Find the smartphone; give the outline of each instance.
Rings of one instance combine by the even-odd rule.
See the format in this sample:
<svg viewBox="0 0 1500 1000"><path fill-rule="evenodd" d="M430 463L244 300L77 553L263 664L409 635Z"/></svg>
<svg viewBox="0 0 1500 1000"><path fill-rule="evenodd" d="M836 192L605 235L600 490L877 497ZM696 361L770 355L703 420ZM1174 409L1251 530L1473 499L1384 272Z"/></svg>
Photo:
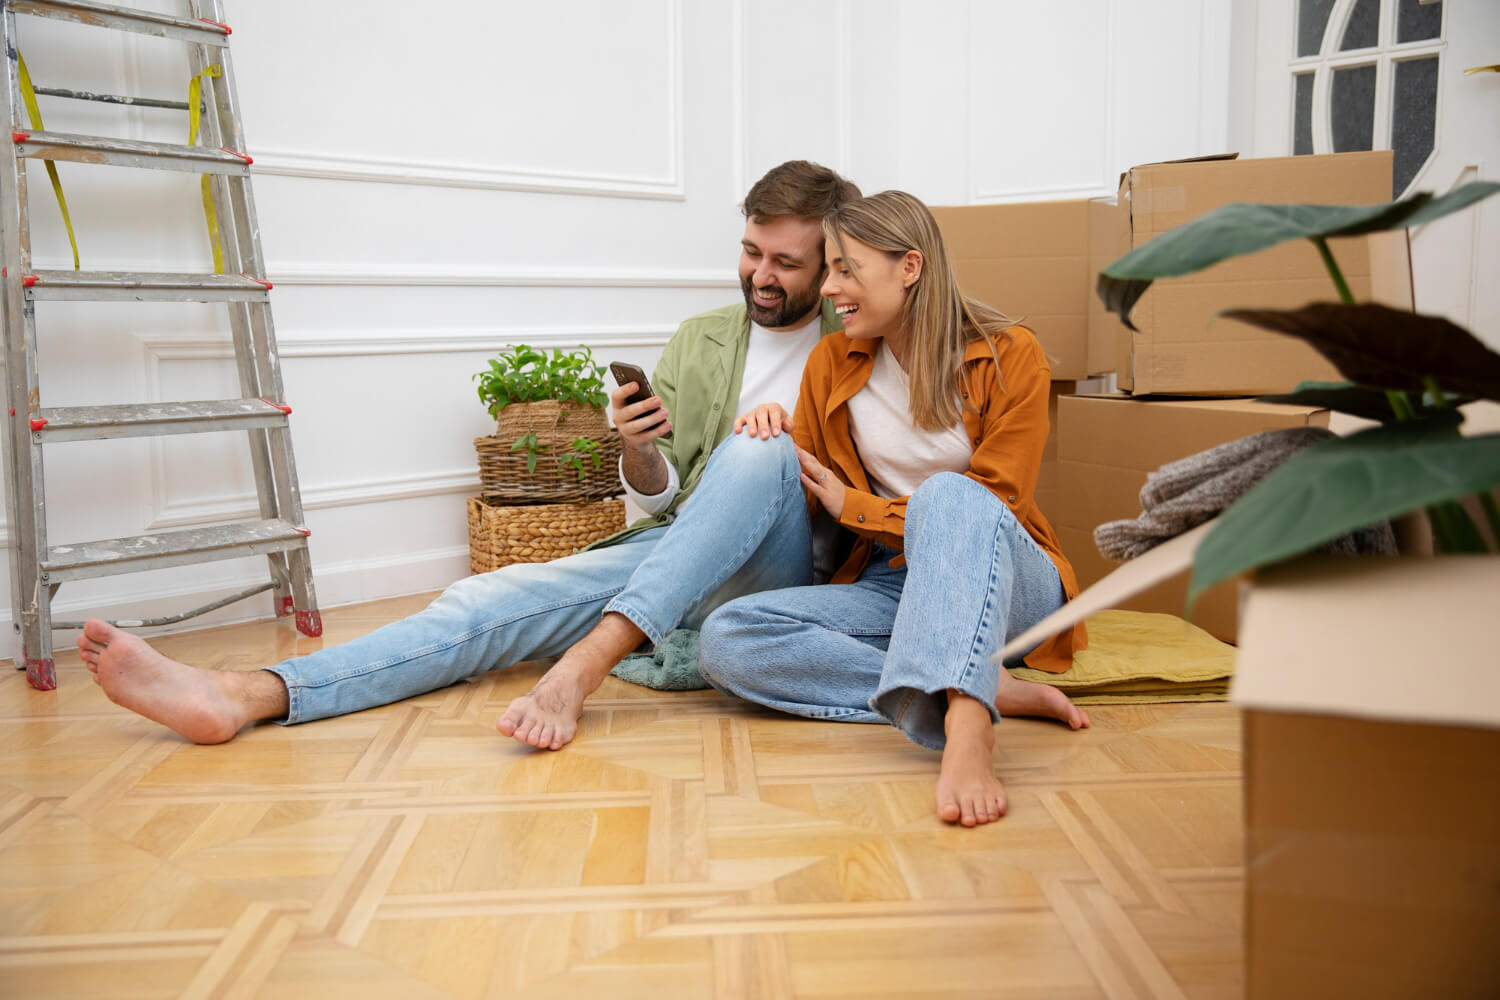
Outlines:
<svg viewBox="0 0 1500 1000"><path fill-rule="evenodd" d="M639 386L626 400L627 405L641 402L655 395L644 370L639 366L629 362L612 361L609 366L612 375L619 386L634 382ZM672 432L668 431L663 437L670 437Z"/></svg>

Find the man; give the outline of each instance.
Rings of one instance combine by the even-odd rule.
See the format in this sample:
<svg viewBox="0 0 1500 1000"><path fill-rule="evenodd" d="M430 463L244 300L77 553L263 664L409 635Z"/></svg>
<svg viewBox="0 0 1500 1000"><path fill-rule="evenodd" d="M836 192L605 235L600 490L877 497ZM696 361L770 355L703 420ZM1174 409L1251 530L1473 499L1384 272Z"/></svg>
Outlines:
<svg viewBox="0 0 1500 1000"><path fill-rule="evenodd" d="M820 337L839 326L820 293L824 267L821 219L831 208L860 196L856 186L823 166L794 160L772 169L752 187L742 207L746 220L739 270L744 302L689 318L667 345L654 375L655 397L627 405L633 382L612 394L612 415L623 439L621 481L649 516L583 552L544 564L517 564L457 582L423 611L352 641L252 672L211 671L170 660L140 639L99 620L90 620L77 641L84 660L110 699L201 744L226 742L249 723L272 720L290 724L348 713L413 697L496 667L559 654L560 659L527 695L514 701L496 725L501 732L529 745L557 750L573 738L584 700L626 654L680 624L695 627L720 603L758 590L807 584L806 533L767 539L740 569L725 574L702 556L706 549L735 535L743 513L715 503L685 510L716 447L732 434L736 415L773 400L791 412L806 357ZM757 495L751 479L765 474L766 463L738 459L747 478L742 496Z"/></svg>

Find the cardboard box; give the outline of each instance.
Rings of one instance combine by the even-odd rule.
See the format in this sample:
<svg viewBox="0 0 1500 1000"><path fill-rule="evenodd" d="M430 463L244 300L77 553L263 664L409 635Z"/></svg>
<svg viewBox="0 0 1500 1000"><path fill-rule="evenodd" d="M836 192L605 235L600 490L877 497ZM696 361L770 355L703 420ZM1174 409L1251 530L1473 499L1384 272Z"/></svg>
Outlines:
<svg viewBox="0 0 1500 1000"><path fill-rule="evenodd" d="M1295 308L1313 301L1335 301L1338 295L1316 249L1308 240L1296 240L1247 256L1234 258L1197 273L1155 282L1132 311L1133 332L1113 317L1095 320L1101 336L1106 325L1116 330L1118 387L1137 394L1247 395L1287 391L1306 379L1336 380L1340 376L1320 355L1299 341L1260 330L1216 314L1236 307ZM1373 152L1240 160L1217 159L1151 164L1132 168L1121 179L1117 211L1130 250L1177 226L1230 202L1368 204L1391 200L1392 153ZM1401 268L1372 264L1368 237L1330 241L1330 247L1357 300L1387 299L1392 293L1380 285L1401 278Z"/></svg>
<svg viewBox="0 0 1500 1000"><path fill-rule="evenodd" d="M1246 822L1246 964L1248 997L1500 997L1500 961L1494 944L1500 921L1500 620L1494 613L1494 596L1500 592L1500 557L1454 557L1357 560L1317 556L1260 572L1249 591L1232 698L1243 709Z"/></svg>
<svg viewBox="0 0 1500 1000"><path fill-rule="evenodd" d="M1247 997L1254 998L1395 997L1500 997L1500 962L1493 942L1500 918L1500 623L1493 596L1500 591L1500 556L1365 558L1310 556L1259 571L1247 591L1231 699L1244 710L1246 938ZM1019 655L1057 632L1187 570L1209 522L1123 565L1002 649L996 659Z"/></svg>
<svg viewBox="0 0 1500 1000"><path fill-rule="evenodd" d="M1149 474L1168 463L1260 431L1305 426L1328 426L1330 414L1326 409L1260 403L1244 399L1146 400L1117 395L1065 396L1058 401L1057 500L1053 507L1043 507L1083 589L1113 572L1118 565L1099 554L1093 540L1093 528L1102 523L1136 518L1141 512L1139 493ZM1224 641L1236 642L1238 609L1237 587L1231 580L1203 594L1190 620ZM1184 615L1188 579L1184 577L1155 586L1125 601L1123 608Z"/></svg>
<svg viewBox="0 0 1500 1000"><path fill-rule="evenodd" d="M1109 337L1101 334L1098 353L1091 353L1089 329L1095 270L1091 249L1091 220L1110 213L1086 200L932 208L950 254L963 292L1019 319L1036 333L1052 364L1052 377L1059 380L1082 379L1113 370L1114 347Z"/></svg>
<svg viewBox="0 0 1500 1000"><path fill-rule="evenodd" d="M1053 380L1049 393L1049 433L1044 449L1035 494L1035 500L1038 507L1050 520L1059 503L1059 479L1057 466L1058 448L1059 398L1079 394L1097 394L1103 392L1105 387L1105 379L1086 380Z"/></svg>

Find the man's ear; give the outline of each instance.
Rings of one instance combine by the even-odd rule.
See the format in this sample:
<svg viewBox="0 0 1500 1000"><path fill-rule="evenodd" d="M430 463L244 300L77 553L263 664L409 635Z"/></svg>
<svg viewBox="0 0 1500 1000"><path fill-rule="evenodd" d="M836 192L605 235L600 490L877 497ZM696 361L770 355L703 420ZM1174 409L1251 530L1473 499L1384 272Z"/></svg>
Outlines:
<svg viewBox="0 0 1500 1000"><path fill-rule="evenodd" d="M913 249L906 252L902 261L902 277L903 287L909 289L920 279L924 264L924 260L920 251Z"/></svg>

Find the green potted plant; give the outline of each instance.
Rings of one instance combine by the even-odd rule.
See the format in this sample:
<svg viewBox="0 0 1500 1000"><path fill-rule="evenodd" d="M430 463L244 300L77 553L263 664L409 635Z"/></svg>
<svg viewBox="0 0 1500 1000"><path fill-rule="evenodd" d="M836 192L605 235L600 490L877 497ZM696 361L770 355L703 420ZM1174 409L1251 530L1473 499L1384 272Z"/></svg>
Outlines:
<svg viewBox="0 0 1500 1000"><path fill-rule="evenodd" d="M1116 260L1099 274L1098 291L1106 306L1130 326L1130 311L1154 279L1183 275L1293 239L1308 238L1317 248L1339 293L1339 303L1317 303L1294 310L1230 310L1224 315L1307 342L1332 362L1348 382L1301 384L1290 394L1263 398L1319 405L1380 422L1376 427L1308 447L1291 458L1222 513L1195 552L1189 601L1219 581L1305 552L1353 530L1426 508L1438 552L1456 553L1493 551L1461 498L1474 496L1493 539L1500 539L1500 511L1490 491L1500 482L1500 433L1463 437L1458 405L1476 399L1500 400L1500 356L1457 325L1440 318L1356 302L1327 244L1328 239L1404 228L1432 221L1500 191L1500 183L1474 182L1438 198L1424 192L1388 204L1365 206L1229 204L1176 228Z"/></svg>
<svg viewBox="0 0 1500 1000"><path fill-rule="evenodd" d="M497 423L496 433L475 439L481 494L469 499L471 570L481 573L514 562L542 561L569 553L624 526L624 507L615 471L621 449L617 433L608 425L603 373L588 348L540 350L521 343L503 349L472 377L480 400Z"/></svg>
<svg viewBox="0 0 1500 1000"><path fill-rule="evenodd" d="M522 434L535 431L539 444L551 448L579 437L601 438L609 427L603 409L607 401L601 367L593 360L590 349L582 345L576 350L553 349L550 353L521 344L500 350L474 378L479 399L497 422L497 436L515 441Z"/></svg>

